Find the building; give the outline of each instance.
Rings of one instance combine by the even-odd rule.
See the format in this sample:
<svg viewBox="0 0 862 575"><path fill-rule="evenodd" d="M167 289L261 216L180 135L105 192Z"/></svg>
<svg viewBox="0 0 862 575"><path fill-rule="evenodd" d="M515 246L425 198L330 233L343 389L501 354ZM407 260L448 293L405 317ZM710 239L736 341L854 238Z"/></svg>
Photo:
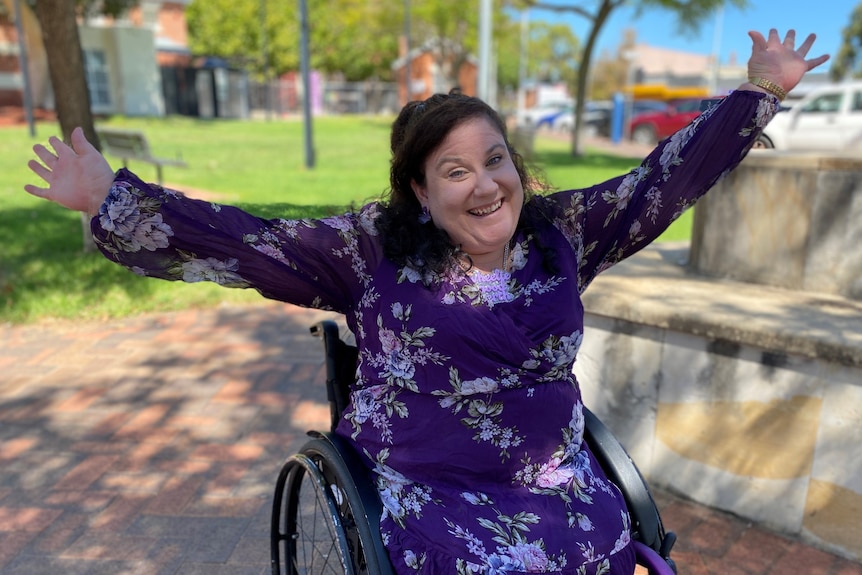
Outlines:
<svg viewBox="0 0 862 575"><path fill-rule="evenodd" d="M405 54L404 45L402 43L402 55L391 65L397 79L400 105L405 105L408 101L423 100L436 93L445 93L457 86L466 95L473 96L477 95L478 79L478 63L472 55L463 53L455 46L443 44L447 41L431 40ZM409 68L408 83L405 79L405 72ZM454 75L451 68L455 66L459 67ZM440 54L447 54L441 63ZM453 76L457 79L452 81Z"/></svg>
<svg viewBox="0 0 862 575"><path fill-rule="evenodd" d="M116 114L132 116L163 116L169 113L208 117L220 116L243 117L248 114L247 82L244 74L212 60L194 60L189 49L185 10L191 0L141 0L140 4L118 19L102 16L90 17L79 23L79 32L93 113L98 114ZM38 20L25 2L21 2L21 13L33 108L54 109L53 96ZM22 106L24 81L20 68L20 47L13 15L7 10L0 11L0 105Z"/></svg>

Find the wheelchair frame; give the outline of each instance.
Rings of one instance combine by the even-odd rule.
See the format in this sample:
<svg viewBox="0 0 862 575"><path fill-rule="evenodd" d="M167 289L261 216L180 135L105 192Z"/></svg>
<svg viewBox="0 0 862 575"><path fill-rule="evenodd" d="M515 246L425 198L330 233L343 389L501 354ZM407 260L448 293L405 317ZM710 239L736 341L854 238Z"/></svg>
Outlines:
<svg viewBox="0 0 862 575"><path fill-rule="evenodd" d="M310 327L311 333L323 339L325 357L327 398L330 403L330 431L309 431L310 440L283 464L276 483L271 518L271 563L273 575L301 575L394 575L379 529L382 507L371 472L348 443L333 432L349 402L350 386L354 380L359 351L341 339L336 321L325 320ZM633 540L639 564L647 567L652 575L664 575L678 572L669 554L677 538L674 533L665 531L658 509L643 477L626 451L613 435L593 413L584 407L585 424L584 439L610 480L620 488L629 510ZM324 513L325 529L319 534L316 517L307 528L304 513L310 511Z"/></svg>

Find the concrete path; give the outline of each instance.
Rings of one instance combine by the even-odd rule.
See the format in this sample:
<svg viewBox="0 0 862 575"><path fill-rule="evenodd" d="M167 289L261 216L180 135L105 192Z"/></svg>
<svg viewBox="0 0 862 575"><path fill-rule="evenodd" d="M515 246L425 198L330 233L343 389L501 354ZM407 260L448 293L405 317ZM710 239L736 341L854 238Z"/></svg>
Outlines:
<svg viewBox="0 0 862 575"><path fill-rule="evenodd" d="M321 343L307 334L311 323L332 315L276 304L150 315L119 321L0 328L0 575L198 575L261 575L269 572L268 534L271 493L281 462L303 443L305 429L327 427L328 411L324 395ZM656 493L666 525L681 536L675 554L682 574L862 575L861 565L666 493Z"/></svg>

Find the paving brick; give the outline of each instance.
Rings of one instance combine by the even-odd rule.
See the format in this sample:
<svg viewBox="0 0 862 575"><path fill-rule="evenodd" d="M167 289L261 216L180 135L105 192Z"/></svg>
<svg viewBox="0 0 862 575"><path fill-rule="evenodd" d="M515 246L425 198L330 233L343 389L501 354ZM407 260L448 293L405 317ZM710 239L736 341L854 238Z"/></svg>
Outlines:
<svg viewBox="0 0 862 575"><path fill-rule="evenodd" d="M37 532L41 531L47 527L58 517L62 514L62 510L56 509L9 507L0 507L0 532L7 531L26 531Z"/></svg>
<svg viewBox="0 0 862 575"><path fill-rule="evenodd" d="M253 575L269 574L269 526L274 482L283 461L306 441L305 430L328 427L320 341L308 336L308 324L331 315L278 304L148 315L116 322L30 328L0 328L0 369L4 375L0 392L0 575ZM784 537L662 491L654 491L666 525L681 537L673 554L683 575L768 575L783 574L862 575L862 565L813 548L796 539Z"/></svg>
<svg viewBox="0 0 862 575"><path fill-rule="evenodd" d="M21 456L25 452L35 446L38 442L37 438L33 437L19 437L11 439L0 444L0 461L7 460L12 460Z"/></svg>
<svg viewBox="0 0 862 575"><path fill-rule="evenodd" d="M94 455L87 458L79 464L58 482L54 488L58 490L79 489L85 488L100 478L114 463L117 459L117 456L111 455Z"/></svg>
<svg viewBox="0 0 862 575"><path fill-rule="evenodd" d="M261 446L250 444L237 444L233 445L217 444L205 444L200 446L192 453L191 457L197 459L232 462L239 461L251 462L257 459L264 452Z"/></svg>
<svg viewBox="0 0 862 575"><path fill-rule="evenodd" d="M25 548L38 534L34 532L20 531L13 531L11 532L0 532L0 569L13 560L21 550Z"/></svg>
<svg viewBox="0 0 862 575"><path fill-rule="evenodd" d="M739 521L732 520L722 517L709 517L698 523L691 531L686 531L684 540L679 544L686 549L695 550L702 554L717 557L723 556L734 543L742 536L746 529L745 524Z"/></svg>
<svg viewBox="0 0 862 575"><path fill-rule="evenodd" d="M90 524L91 531L108 531L112 532L122 530L132 523L141 511L147 504L150 500L150 498L143 496L122 495L117 497L101 512L94 516Z"/></svg>
<svg viewBox="0 0 862 575"><path fill-rule="evenodd" d="M836 557L818 549L801 544L795 544L770 568L769 575L794 575L802 573L809 575L826 575L830 573L832 567L837 561Z"/></svg>
<svg viewBox="0 0 862 575"><path fill-rule="evenodd" d="M29 554L42 555L59 555L73 543L81 537L87 528L88 513L65 512L45 530L38 534L29 545L25 552Z"/></svg>
<svg viewBox="0 0 862 575"><path fill-rule="evenodd" d="M173 514L180 513L193 498L205 480L199 476L191 477L179 477L171 478L159 494L153 498L147 506L145 512L149 514Z"/></svg>
<svg viewBox="0 0 862 575"><path fill-rule="evenodd" d="M136 561L144 559L147 555L149 549L156 543L157 539L126 535L110 532L95 532L91 531L86 533L60 554L60 558L83 559L118 560L132 560Z"/></svg>

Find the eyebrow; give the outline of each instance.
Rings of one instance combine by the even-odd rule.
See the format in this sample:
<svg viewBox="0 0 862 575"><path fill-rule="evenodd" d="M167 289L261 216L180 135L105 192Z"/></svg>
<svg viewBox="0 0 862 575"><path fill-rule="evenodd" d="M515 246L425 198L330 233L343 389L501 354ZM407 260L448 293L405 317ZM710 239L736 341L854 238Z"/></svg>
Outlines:
<svg viewBox="0 0 862 575"><path fill-rule="evenodd" d="M456 163L460 161L460 156L444 156L439 159L435 164L435 169L439 168L444 164L448 162L454 162ZM486 151L486 155L490 154L499 148L505 149L505 145L502 143L495 143L489 147Z"/></svg>

